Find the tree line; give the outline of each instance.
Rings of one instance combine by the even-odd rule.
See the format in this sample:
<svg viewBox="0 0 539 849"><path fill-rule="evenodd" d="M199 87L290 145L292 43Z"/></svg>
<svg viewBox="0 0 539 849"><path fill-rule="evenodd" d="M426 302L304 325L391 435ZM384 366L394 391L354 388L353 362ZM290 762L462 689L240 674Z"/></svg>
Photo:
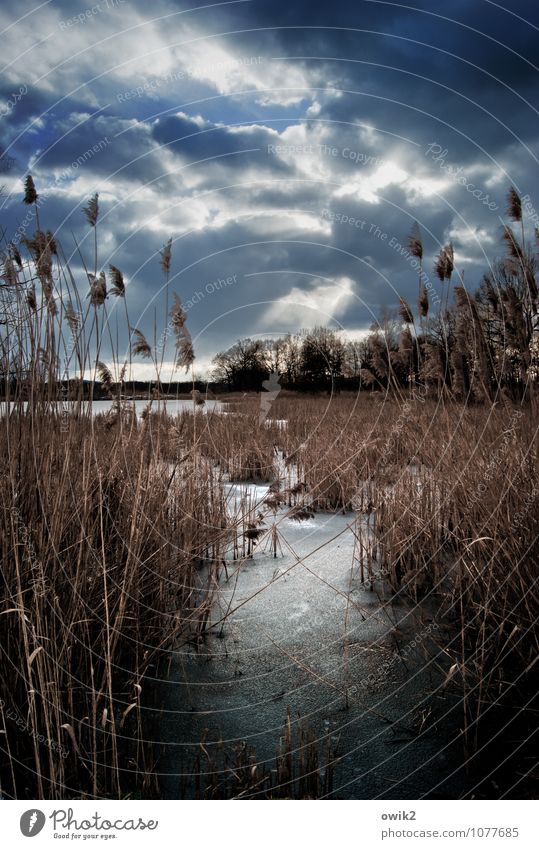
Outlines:
<svg viewBox="0 0 539 849"><path fill-rule="evenodd" d="M213 359L212 381L218 386L233 391L260 391L264 381L277 374L281 387L301 391L337 391L347 389L411 391L421 385L426 395L446 395L460 400L487 401L503 395L519 402L529 396L536 383L539 371L538 273L537 252L539 229L535 228L534 244L526 239L521 198L512 186L507 195L507 215L511 223L503 226L502 236L505 252L484 275L476 292L472 294L465 288L462 274L456 269L454 249L451 243L442 247L434 261L434 271L440 287L440 295L428 291L422 239L418 224L414 225L408 241L409 254L417 260L418 276L417 302L414 308L402 298L394 311L387 309L361 340L346 339L346 333L327 327L317 327L275 339L241 339ZM431 308L431 301L437 301L436 313Z"/></svg>

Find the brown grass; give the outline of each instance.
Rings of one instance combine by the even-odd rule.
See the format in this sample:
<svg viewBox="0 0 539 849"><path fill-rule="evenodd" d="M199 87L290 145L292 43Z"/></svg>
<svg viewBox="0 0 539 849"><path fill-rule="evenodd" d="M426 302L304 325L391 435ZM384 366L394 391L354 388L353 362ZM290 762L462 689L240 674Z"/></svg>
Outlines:
<svg viewBox="0 0 539 849"><path fill-rule="evenodd" d="M359 559L372 588L374 576L385 581L396 595L408 595L416 602L428 595L435 599L453 629L454 639L444 648L453 660L452 680L462 686L466 745L470 751L477 743L480 718L494 704L526 704L534 694L532 668L539 649L537 564L539 559L539 505L538 448L535 406L501 405L465 407L457 404L352 394L333 397L278 398L271 412L273 418L288 420L287 429L255 429L251 411L258 398L246 398L246 414L237 418L220 416L217 427L207 422L218 449L241 439L244 451L263 442L270 451L268 436L281 448L302 484L295 496L300 510L356 510ZM245 468L242 480L250 475Z"/></svg>
<svg viewBox="0 0 539 849"><path fill-rule="evenodd" d="M463 691L465 745L477 747L480 719L492 703L527 704L534 691L532 670L539 646L537 568L539 551L536 404L531 390L523 407L490 403L487 350L476 351L479 374L473 407L414 398L412 391L386 397L374 392L333 397L280 394L263 422L259 395L235 397L224 415L196 411L171 419L152 400L140 422L119 395L121 364L116 350L110 367L102 362L103 339L110 337L105 274L97 268L98 195L85 210L94 234L94 272L88 273L90 301L84 301L52 235L39 232L26 244L31 256L19 264L12 250L2 258L14 317L2 335L3 390L11 406L4 410L0 435L0 516L2 576L0 586L0 747L4 755L0 772L2 796L22 798L121 797L156 793L152 749L144 742L145 674L181 640L200 639L208 629L213 598L226 556L249 558L272 513L271 544L277 554L277 507L285 503L297 520L316 510L353 511L360 569L367 563L369 586L381 578L394 594L409 594L416 602L433 593L454 634L443 648L452 657L451 678ZM299 759L293 757L292 728L289 721L273 775L261 773L246 748L237 749L229 789L214 791L211 780L204 791L248 795L259 790L271 796L297 786L301 798L321 795L318 750L308 732L299 729ZM226 510L224 481L272 482L272 492L266 505L242 504L234 517ZM109 390L114 403L110 414L95 417L84 399L82 378L88 371ZM158 386L164 355L136 329L130 356L143 355L154 362ZM190 365L193 354L180 303L175 305L181 363ZM66 356L78 379L69 390L73 403L66 411L61 380ZM478 315L476 306L462 303L461 343ZM120 271L114 267L109 296L126 297ZM171 258L169 242L161 255L167 287ZM27 182L27 204L36 203L35 186Z"/></svg>
<svg viewBox="0 0 539 849"><path fill-rule="evenodd" d="M2 542L2 570L0 631L3 658L0 685L2 696L2 746L12 762L10 770L2 772L2 792L9 796L47 798L121 796L133 791L151 793L151 750L142 745L141 704L145 698L144 675L158 652L206 629L215 577L224 544L220 498L214 498L215 481L207 470L193 474L193 458L186 458L172 470L152 454L149 429L143 424L126 433L108 427L104 421L74 420L64 433L57 419L17 416L2 433L0 515ZM22 734L12 717L24 716L28 730Z"/></svg>

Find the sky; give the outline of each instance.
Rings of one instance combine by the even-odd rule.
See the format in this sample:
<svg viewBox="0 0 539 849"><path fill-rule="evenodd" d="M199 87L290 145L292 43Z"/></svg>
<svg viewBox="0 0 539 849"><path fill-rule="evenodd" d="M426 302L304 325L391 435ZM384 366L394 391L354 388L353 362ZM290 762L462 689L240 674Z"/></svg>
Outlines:
<svg viewBox="0 0 539 849"><path fill-rule="evenodd" d="M186 308L200 375L207 374L213 355L242 337L273 338L319 324L335 328L346 338L358 339L403 297L414 303L417 296L417 269L405 250L412 223L418 221L424 245L424 266L434 314L439 307L439 284L433 270L436 253L451 239L457 266L470 292L503 250L500 239L509 185L530 198L525 205L527 233L539 222L538 68L539 6L531 0L473 0L389 2L382 0L230 0L225 3L124 0L32 3L2 0L2 73L0 79L1 223L9 239L33 229L22 201L23 178L31 171L41 197L40 223L56 233L83 291L86 284L81 255L92 265L93 237L81 209L95 191L100 195L98 270L113 264L125 273L130 319L151 338L166 329L166 298L158 251L172 238L171 291L179 294ZM150 366L140 360L135 376L150 377ZM120 306L110 298L111 317ZM164 360L172 360L171 342ZM120 330L120 346L128 342Z"/></svg>

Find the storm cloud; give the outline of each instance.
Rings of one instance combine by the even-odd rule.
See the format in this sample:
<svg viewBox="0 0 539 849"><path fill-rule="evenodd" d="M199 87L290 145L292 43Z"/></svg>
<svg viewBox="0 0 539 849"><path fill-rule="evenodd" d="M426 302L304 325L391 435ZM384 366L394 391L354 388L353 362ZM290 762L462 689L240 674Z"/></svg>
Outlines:
<svg viewBox="0 0 539 849"><path fill-rule="evenodd" d="M119 265L126 276L133 323L149 331L156 315L166 324L159 250L168 238L173 239L172 286L190 306L187 316L202 374L215 353L241 336L277 334L325 323L355 334L367 329L385 308L395 309L400 296L414 300L418 273L403 249L414 220L420 224L429 274L440 246L453 240L457 266L470 289L476 288L487 265L503 252L499 238L510 184L539 204L536 46L539 20L536 4L516 1L506 8L489 0L390 2L367 0L328 3L255 0L222 3L142 2L138 0L103 0L94 6L56 1L37 7L12 0L1 5L0 24L4 32L4 69L0 95L0 144L3 151L1 223L9 239L27 213L21 202L24 175L31 172L44 199L41 215L79 269L78 249L89 249L88 228L80 209L95 190L101 195L100 266ZM533 236L533 215L527 215L527 234Z"/></svg>

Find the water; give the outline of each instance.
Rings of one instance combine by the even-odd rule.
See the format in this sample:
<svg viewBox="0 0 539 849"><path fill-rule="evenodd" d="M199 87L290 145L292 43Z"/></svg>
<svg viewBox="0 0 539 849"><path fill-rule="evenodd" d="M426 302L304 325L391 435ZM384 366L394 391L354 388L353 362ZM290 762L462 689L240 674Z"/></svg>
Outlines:
<svg viewBox="0 0 539 849"><path fill-rule="evenodd" d="M166 399L152 402L152 411L166 411L169 415L174 416L184 412L192 412L194 407L191 400ZM226 405L222 402L217 400L207 400L204 405L197 405L195 409L204 413L219 412L224 411ZM111 400L94 400L92 404L92 411L93 415L107 412L112 409L113 403ZM134 405L138 417L140 418L142 413L149 403L148 400L139 399L132 401L126 401L126 405ZM58 402L58 412L71 411L75 406L74 402ZM5 415L7 406L5 402L0 402L0 416ZM22 406L26 413L27 407L26 401ZM9 407L10 411L13 409L14 405L11 401Z"/></svg>
<svg viewBox="0 0 539 849"><path fill-rule="evenodd" d="M201 738L209 748L221 739L230 750L241 740L256 748L258 761L271 769L288 712L313 730L320 741L338 745L340 756L332 798L448 798L460 796L462 781L455 717L442 718L453 706L441 688L446 662L442 652L436 657L432 616L428 609L414 608L404 600L385 597L381 588L374 592L361 583L358 563L354 561L354 514L316 514L314 518L299 523L286 518L286 508L276 513L279 543L278 557L272 556L270 532L259 540L253 559L228 564L228 580L223 580L213 614L214 635L199 647L184 646L173 653L167 680L159 682L156 690L162 709L154 734L163 744L159 766L162 797L173 798L194 795L191 774ZM268 487L230 485L228 493L232 507L246 497L262 503ZM435 730L428 725L433 692L439 719ZM271 513L263 524L269 527L274 519Z"/></svg>
<svg viewBox="0 0 539 849"><path fill-rule="evenodd" d="M185 412L192 412L195 408L199 412L207 413L214 412L219 412L223 410L224 406L222 402L215 400L207 400L204 405L198 405L194 408L192 400L165 399L167 400L154 401L152 405L152 411L163 411L172 416ZM106 401L94 401L92 407L94 415L100 413L104 413L112 408L112 402ZM133 404L139 418L148 404L148 400L134 400L126 403Z"/></svg>

